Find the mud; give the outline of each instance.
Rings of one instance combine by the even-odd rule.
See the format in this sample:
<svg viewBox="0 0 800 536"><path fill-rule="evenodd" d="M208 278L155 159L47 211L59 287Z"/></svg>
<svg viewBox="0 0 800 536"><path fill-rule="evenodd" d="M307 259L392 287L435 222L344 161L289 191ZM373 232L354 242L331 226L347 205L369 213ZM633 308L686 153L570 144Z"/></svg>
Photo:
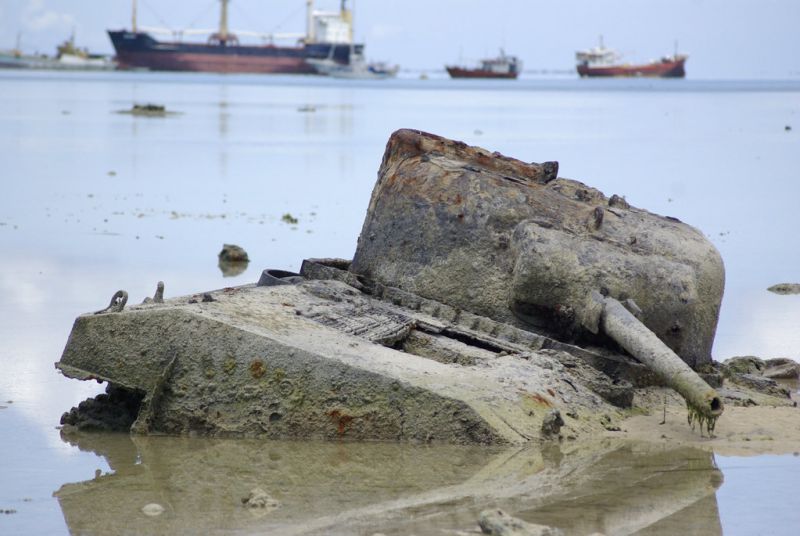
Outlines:
<svg viewBox="0 0 800 536"><path fill-rule="evenodd" d="M637 391L636 403L644 409L624 421L621 432L614 436L635 440L644 440L659 443L665 446L686 445L715 452L722 455L735 456L765 454L793 454L798 452L800 443L800 408L796 407L797 400L770 396L738 386L719 391L726 403L726 411L720 418L713 437L701 436L687 426L685 405L673 392L660 388L653 388ZM797 393L796 383L793 392Z"/></svg>

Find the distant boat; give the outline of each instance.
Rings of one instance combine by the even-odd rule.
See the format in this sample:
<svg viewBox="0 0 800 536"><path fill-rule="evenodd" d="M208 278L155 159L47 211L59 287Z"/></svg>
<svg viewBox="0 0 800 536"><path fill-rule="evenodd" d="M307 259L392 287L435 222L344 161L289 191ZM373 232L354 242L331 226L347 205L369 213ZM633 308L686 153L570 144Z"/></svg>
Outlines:
<svg viewBox="0 0 800 536"><path fill-rule="evenodd" d="M307 62L311 64L319 74L329 76L334 78L355 79L383 79L395 77L399 68L397 65L391 66L382 62L374 62L368 63L364 57L363 54L355 51L351 51L349 63L345 64L339 63L330 57L323 59L308 59Z"/></svg>
<svg viewBox="0 0 800 536"><path fill-rule="evenodd" d="M138 28L136 21L136 1L133 0L132 30L108 31L121 68L195 72L317 74L317 70L306 60L330 58L340 65L349 64L351 52L362 53L364 44L353 44L352 13L346 7L346 1L342 0L339 12L327 12L315 11L313 0L307 0L307 24L306 33L265 34L241 31L229 31L227 11L229 0L222 0L219 27L213 30L196 30L174 31L156 28ZM207 42L185 42L181 40L181 35L208 34ZM266 44L240 44L239 36L262 38ZM173 40L161 41L150 35L158 33L174 34ZM295 44L275 45L274 40L294 40Z"/></svg>
<svg viewBox="0 0 800 536"><path fill-rule="evenodd" d="M76 47L75 42L74 34L57 47L57 55L53 57L45 55L37 55L23 54L18 47L10 51L0 52L0 68L40 69L53 70L111 70L116 68L114 61L107 56L89 53L87 49Z"/></svg>
<svg viewBox="0 0 800 536"><path fill-rule="evenodd" d="M615 50L605 47L601 37L599 45L590 49L576 52L577 72L582 77L650 77L681 78L685 77L685 70L684 65L689 56L676 53L671 56L666 56L658 60L642 64L630 64L621 62L621 57Z"/></svg>
<svg viewBox="0 0 800 536"><path fill-rule="evenodd" d="M515 56L509 56L501 49L499 56L495 58L483 59L478 67L472 68L461 66L447 66L445 67L451 78L489 78L516 79L522 69L522 62Z"/></svg>

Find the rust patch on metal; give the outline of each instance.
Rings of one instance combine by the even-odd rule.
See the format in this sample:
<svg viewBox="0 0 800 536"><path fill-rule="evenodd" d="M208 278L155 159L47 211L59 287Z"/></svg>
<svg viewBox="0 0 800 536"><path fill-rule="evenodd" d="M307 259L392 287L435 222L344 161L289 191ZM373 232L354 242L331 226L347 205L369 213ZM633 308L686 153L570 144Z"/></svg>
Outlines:
<svg viewBox="0 0 800 536"><path fill-rule="evenodd" d="M542 405L546 407L552 407L552 403L546 398L544 396L537 393L525 393L524 395L526 399L538 405Z"/></svg>
<svg viewBox="0 0 800 536"><path fill-rule="evenodd" d="M250 373L253 378L256 379L263 377L266 372L266 367L263 361L256 359L251 362L249 366Z"/></svg>
<svg viewBox="0 0 800 536"><path fill-rule="evenodd" d="M343 436L351 422L354 420L354 417L346 414L337 409L328 412L327 414L331 419L337 426L337 432L339 436Z"/></svg>

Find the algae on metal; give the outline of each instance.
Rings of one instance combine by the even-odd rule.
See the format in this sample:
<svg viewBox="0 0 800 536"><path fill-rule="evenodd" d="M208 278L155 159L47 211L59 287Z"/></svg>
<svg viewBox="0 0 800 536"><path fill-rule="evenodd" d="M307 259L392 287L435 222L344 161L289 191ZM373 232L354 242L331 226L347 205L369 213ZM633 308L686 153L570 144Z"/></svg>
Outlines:
<svg viewBox="0 0 800 536"><path fill-rule="evenodd" d="M582 313L593 290L623 302L632 299L641 311L641 321L693 368L709 362L724 285L724 267L718 251L698 230L673 218L660 216L635 207L616 195L610 197L580 182L558 177L558 162L532 164L416 130L396 131L388 141L351 267L356 274L510 324L538 331L549 331L560 339L604 343L582 321Z"/></svg>
<svg viewBox="0 0 800 536"><path fill-rule="evenodd" d="M551 352L537 352L528 345L509 342L452 321L444 321L424 312L432 303L413 310L371 297L339 281L307 279L301 283L263 287L250 285L206 293L212 298L206 302L189 296L136 305L119 312L79 316L57 368L70 377L98 379L144 395L143 408L131 430L138 432L224 436L261 436L273 438L379 439L479 443L520 443L546 436L541 429L548 411L556 407L576 417L567 419L566 433L576 435L603 430L592 414L616 414L614 407L580 383ZM413 332L488 349L485 358L470 365L444 363L393 347ZM482 322L498 330L503 325L471 314L462 319L475 327Z"/></svg>

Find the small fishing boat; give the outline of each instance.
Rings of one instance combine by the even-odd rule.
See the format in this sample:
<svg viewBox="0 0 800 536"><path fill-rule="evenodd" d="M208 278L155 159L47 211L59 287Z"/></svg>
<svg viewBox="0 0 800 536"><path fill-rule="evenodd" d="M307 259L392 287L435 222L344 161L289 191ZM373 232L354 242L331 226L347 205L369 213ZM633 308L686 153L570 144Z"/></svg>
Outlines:
<svg viewBox="0 0 800 536"><path fill-rule="evenodd" d="M116 68L115 62L108 56L90 53L86 48L80 48L75 45L75 38L74 34L57 47L57 53L55 57L42 54L25 54L21 52L19 43L15 49L8 51L0 51L0 68L25 69L66 70L111 70Z"/></svg>
<svg viewBox="0 0 800 536"><path fill-rule="evenodd" d="M360 51L353 49L349 56L349 63L342 63L335 60L330 56L324 59L307 59L306 61L313 66L318 74L328 76L335 78L352 79L383 79L395 77L399 69L398 65L390 65L384 62L368 62Z"/></svg>

